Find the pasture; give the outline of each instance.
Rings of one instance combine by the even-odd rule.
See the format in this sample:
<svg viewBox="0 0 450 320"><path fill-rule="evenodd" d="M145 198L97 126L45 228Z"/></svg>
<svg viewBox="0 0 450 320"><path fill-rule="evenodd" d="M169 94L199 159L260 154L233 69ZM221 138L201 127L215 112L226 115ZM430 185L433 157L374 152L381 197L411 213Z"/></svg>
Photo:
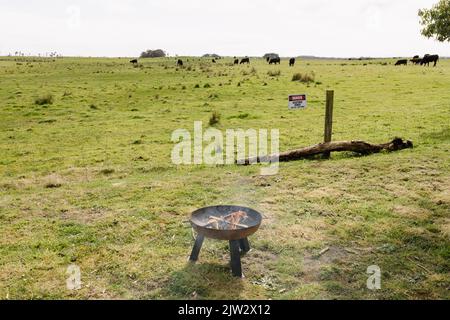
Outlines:
<svg viewBox="0 0 450 320"><path fill-rule="evenodd" d="M141 59L134 67L128 59L90 58L65 58L53 59L3 57L0 63L0 298L68 299L220 299L446 299L450 298L450 61L442 59L436 68L407 65L394 67L395 60L350 61L344 60L297 60L295 67L289 67L286 58L278 65L269 65L262 59L251 59L251 64L234 66L231 58L219 60L213 64L210 59L183 57L184 67L177 67L175 59ZM194 121L203 121L205 129L213 112L220 113L220 121L214 126L222 131L231 128L280 129L280 151L322 142L326 92L327 88L335 91L334 131L333 140L359 139L375 143L384 143L397 136L414 141L415 149L362 157L348 153L332 155L330 160L306 160L280 164L279 175L261 178L258 166L174 166L171 161L171 133L180 127L192 131ZM245 279L234 279L229 272L227 243L207 240L196 265L186 263L194 240L188 221L190 212L198 208L217 204L235 204L253 207L264 214L263 226L250 240L253 250L242 259ZM82 289L70 292L66 287L67 268L71 263L81 267ZM367 266L378 265L382 272L382 289L375 291L367 290ZM309 100L307 110L287 110L287 95L306 92ZM314 81L307 83L291 80L295 73L308 74Z"/></svg>

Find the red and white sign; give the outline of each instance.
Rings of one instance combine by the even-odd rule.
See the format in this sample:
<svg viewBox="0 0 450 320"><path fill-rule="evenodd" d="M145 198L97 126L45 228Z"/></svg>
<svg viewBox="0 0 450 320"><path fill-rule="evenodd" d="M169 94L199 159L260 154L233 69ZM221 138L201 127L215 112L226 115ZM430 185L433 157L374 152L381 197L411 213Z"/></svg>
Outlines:
<svg viewBox="0 0 450 320"><path fill-rule="evenodd" d="M298 95L290 95L289 98L289 109L301 109L306 108L307 104L307 98L306 94L300 94Z"/></svg>

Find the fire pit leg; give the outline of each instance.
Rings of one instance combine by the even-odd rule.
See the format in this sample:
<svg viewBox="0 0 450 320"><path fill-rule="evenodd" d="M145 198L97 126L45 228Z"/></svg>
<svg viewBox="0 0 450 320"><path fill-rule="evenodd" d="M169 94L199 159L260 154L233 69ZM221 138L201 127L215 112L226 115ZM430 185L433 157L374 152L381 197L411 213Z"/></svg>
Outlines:
<svg viewBox="0 0 450 320"><path fill-rule="evenodd" d="M250 251L250 246L249 242L247 238L246 238L239 240L241 251L242 249L242 252L246 253Z"/></svg>
<svg viewBox="0 0 450 320"><path fill-rule="evenodd" d="M231 261L232 275L238 277L242 277L241 261L240 256L240 241L238 240L233 240L229 242L230 247Z"/></svg>
<svg viewBox="0 0 450 320"><path fill-rule="evenodd" d="M190 261L195 262L198 260L199 255L204 239L204 235L198 234L190 257Z"/></svg>

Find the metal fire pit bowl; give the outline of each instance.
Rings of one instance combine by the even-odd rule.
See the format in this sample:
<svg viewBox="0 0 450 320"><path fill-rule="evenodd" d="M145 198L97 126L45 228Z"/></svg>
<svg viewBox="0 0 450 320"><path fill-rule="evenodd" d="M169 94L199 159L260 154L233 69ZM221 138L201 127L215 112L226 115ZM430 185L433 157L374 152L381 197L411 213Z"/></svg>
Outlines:
<svg viewBox="0 0 450 320"><path fill-rule="evenodd" d="M194 229L198 234L190 257L190 261L197 261L205 237L213 239L229 241L230 249L232 272L234 276L242 277L241 263L240 258L241 253L246 253L251 249L247 238L258 230L261 224L262 220L261 214L254 210L249 208L238 206L213 206L199 209L192 213L191 224ZM240 220L238 225L231 228L222 229L213 227L210 222L212 217L219 219L223 219L227 216L238 211L242 211L246 213L246 217Z"/></svg>
<svg viewBox="0 0 450 320"><path fill-rule="evenodd" d="M196 232L205 236L205 237L220 240L238 240L246 238L256 232L260 227L262 219L261 214L254 210L249 208L237 206L215 206L204 208L194 211L191 218L191 224ZM245 228L238 227L236 230L223 230L215 229L207 225L211 216L221 218L238 211L242 211L246 213L248 217L239 222L249 227Z"/></svg>

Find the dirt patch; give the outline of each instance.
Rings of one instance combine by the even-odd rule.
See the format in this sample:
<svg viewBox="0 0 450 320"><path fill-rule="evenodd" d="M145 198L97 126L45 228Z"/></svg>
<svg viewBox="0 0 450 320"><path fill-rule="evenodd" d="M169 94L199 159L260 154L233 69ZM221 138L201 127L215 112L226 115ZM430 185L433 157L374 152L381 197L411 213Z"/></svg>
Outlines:
<svg viewBox="0 0 450 320"><path fill-rule="evenodd" d="M251 257L253 261L260 263L267 261L273 261L277 259L278 257L278 255L268 251L264 251L256 249L251 249ZM250 253L248 253L248 256L250 256Z"/></svg>
<svg viewBox="0 0 450 320"><path fill-rule="evenodd" d="M304 256L303 262L302 279L307 282L315 282L320 280L320 274L322 269L347 258L349 254L345 249L335 246L330 246L327 251L322 253L320 251Z"/></svg>
<svg viewBox="0 0 450 320"><path fill-rule="evenodd" d="M99 220L105 218L109 214L108 210L104 209L97 208L81 209L75 208L77 209L61 209L60 211L61 213L60 218L64 220L72 221L84 224L90 224L94 223Z"/></svg>

